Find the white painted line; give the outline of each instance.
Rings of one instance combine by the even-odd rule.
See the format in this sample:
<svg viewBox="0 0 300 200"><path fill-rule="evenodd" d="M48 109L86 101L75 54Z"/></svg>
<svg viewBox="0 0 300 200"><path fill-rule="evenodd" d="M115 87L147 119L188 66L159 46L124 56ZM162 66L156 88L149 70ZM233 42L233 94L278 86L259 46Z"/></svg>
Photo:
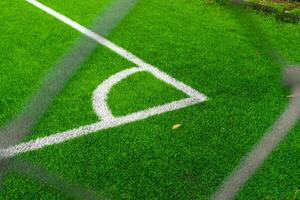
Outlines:
<svg viewBox="0 0 300 200"><path fill-rule="evenodd" d="M10 148L0 150L0 152L3 158L9 158L14 156L18 154L40 149L47 146L61 143L68 140L80 137L81 136L86 135L102 130L114 127L145 119L150 117L156 115L175 110L202 102L199 99L187 98L182 100L181 100L159 106L154 107L143 111L137 112L127 115L123 117L116 117L109 121L103 121L96 123L84 126L64 132L59 133L27 142L23 143L14 146L8 147Z"/></svg>
<svg viewBox="0 0 300 200"><path fill-rule="evenodd" d="M189 96L202 99L203 101L207 99L207 97L189 86L177 80L165 73L161 71L157 68L147 63L141 59L124 49L118 46L112 42L92 31L74 21L67 17L44 5L35 0L26 0L33 5L49 14L68 25L78 31L102 45L106 47L135 64L149 71L156 72L153 74L160 74L160 79L172 85L179 90L189 95Z"/></svg>
<svg viewBox="0 0 300 200"><path fill-rule="evenodd" d="M102 121L92 124L83 126L78 128L63 132L57 133L53 135L33 140L9 147L5 149L0 149L0 154L7 158L12 157L18 154L34 150L40 149L47 146L61 143L71 139L96 132L102 130L141 120L145 119L152 116L179 109L205 101L207 97L201 93L161 71L157 68L144 62L144 61L104 38L64 16L38 2L34 0L26 0L29 2L79 31L89 37L95 40L100 44L105 46L132 62L138 65L137 67L129 68L117 73L104 81L94 90L92 101L94 110ZM160 80L161 80L173 86L179 90L185 93L190 97L180 100L153 107L145 110L132 113L125 116L114 117L107 104L107 96L113 86L124 79L133 74L142 71L146 71L150 73Z"/></svg>

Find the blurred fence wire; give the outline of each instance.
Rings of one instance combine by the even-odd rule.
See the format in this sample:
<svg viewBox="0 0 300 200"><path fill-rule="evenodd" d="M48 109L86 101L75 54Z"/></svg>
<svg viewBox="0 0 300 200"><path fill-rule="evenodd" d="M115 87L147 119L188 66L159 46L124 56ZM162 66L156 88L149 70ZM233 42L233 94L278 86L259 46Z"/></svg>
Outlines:
<svg viewBox="0 0 300 200"><path fill-rule="evenodd" d="M85 60L94 52L98 44L82 35L73 47L70 52L63 57L45 78L42 86L31 99L28 104L15 120L13 120L6 126L0 129L0 150L21 142L26 136L30 135L32 129L44 115L55 98L64 88L68 82L80 67ZM30 177L34 177L57 188L74 196L74 194L83 199L95 199L96 197L91 198L92 193L71 184L63 183L63 181L54 175L37 167L33 163L12 159L5 159L3 155L1 157L1 150L0 152L0 189L4 178L8 171L12 169ZM92 26L92 30L104 36L110 33L111 30L119 24L119 23L130 11L138 2L138 0L114 0L96 19Z"/></svg>
<svg viewBox="0 0 300 200"><path fill-rule="evenodd" d="M267 34L258 26L256 21L251 14L247 10L247 3L242 0L235 0L230 2L229 11L250 34L253 37L259 42L259 49L264 55L268 57L275 63L286 69L285 74L286 84L291 87L294 94L288 107L279 119L270 130L252 150L246 156L240 164L224 182L218 191L213 195L212 199L219 200L226 200L233 199L238 192L261 165L266 158L288 133L300 116L300 78L299 67L286 59L279 50L274 47ZM12 121L9 125L1 129L0 134L0 149L16 144L30 134L33 126L38 122L54 99L64 87L72 76L79 68L80 66L95 49L97 44L82 36L79 41L73 48L70 54L66 55L46 78L42 87L32 99L32 100L16 120ZM28 161L17 159L2 159L0 153L0 184L1 184L7 172L11 170L46 184L50 185L71 197L81 199L104 199L91 190L83 186L69 182ZM122 20L136 4L139 0L116 0L105 12L101 17L97 18L93 30L104 36Z"/></svg>
<svg viewBox="0 0 300 200"><path fill-rule="evenodd" d="M283 73L284 77L284 84L290 87L293 94L291 96L289 104L283 113L270 129L246 156L242 160L241 162L225 180L217 191L212 197L213 200L227 200L234 199L237 194L244 186L250 178L279 144L287 135L299 119L300 115L300 66L296 64L289 62L278 49L274 47L268 36L258 25L252 14L247 9L247 2L240 0L235 0L230 3L230 8L229 10L232 16L236 18L242 28L243 26L258 43L252 45L257 47L259 51L272 60L275 64L279 65L284 69Z"/></svg>

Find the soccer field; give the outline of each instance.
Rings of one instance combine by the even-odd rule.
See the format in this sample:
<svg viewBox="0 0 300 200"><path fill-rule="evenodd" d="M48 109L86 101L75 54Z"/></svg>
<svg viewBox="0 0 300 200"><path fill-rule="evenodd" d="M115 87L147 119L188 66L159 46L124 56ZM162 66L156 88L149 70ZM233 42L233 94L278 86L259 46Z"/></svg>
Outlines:
<svg viewBox="0 0 300 200"><path fill-rule="evenodd" d="M10 160L24 160L44 169L62 180L94 192L101 199L210 199L220 188L222 184L270 128L287 106L290 92L282 83L282 68L264 54L260 38L249 32L248 19L234 16L231 6L197 0L38 0L1 0L0 8L0 126L5 127L26 111L34 122L29 133L16 144L5 147L4 152ZM300 122L289 133L235 196L236 199L300 199ZM72 192L64 191L59 187L23 174L15 170L8 170L4 177L0 192L0 199L73 199ZM273 16L265 16L254 11L242 10L253 17L259 29L266 33L273 45L292 63L300 63L300 25L277 22ZM30 106L44 107L30 113ZM48 105L35 101L35 99L48 101ZM35 96L41 93L47 97Z"/></svg>

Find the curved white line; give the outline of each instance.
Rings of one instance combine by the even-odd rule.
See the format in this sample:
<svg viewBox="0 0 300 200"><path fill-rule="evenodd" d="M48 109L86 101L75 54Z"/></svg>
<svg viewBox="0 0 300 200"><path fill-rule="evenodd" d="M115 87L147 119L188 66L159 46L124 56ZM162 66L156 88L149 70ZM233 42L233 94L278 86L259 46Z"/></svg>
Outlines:
<svg viewBox="0 0 300 200"><path fill-rule="evenodd" d="M110 91L112 87L122 80L133 74L142 71L146 71L142 68L138 67L134 67L132 68L123 70L113 75L101 83L96 89L93 94L92 101L93 106L94 110L100 119L104 121L108 121L115 118L112 113L107 104L107 98Z"/></svg>

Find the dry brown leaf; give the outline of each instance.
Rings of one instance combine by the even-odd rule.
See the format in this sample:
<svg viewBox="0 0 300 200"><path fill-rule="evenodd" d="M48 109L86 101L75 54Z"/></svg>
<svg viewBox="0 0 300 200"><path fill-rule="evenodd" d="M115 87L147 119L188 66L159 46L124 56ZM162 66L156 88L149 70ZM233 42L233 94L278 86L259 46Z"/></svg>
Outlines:
<svg viewBox="0 0 300 200"><path fill-rule="evenodd" d="M181 128L181 124L174 124L172 128L174 130L179 128L180 126Z"/></svg>

